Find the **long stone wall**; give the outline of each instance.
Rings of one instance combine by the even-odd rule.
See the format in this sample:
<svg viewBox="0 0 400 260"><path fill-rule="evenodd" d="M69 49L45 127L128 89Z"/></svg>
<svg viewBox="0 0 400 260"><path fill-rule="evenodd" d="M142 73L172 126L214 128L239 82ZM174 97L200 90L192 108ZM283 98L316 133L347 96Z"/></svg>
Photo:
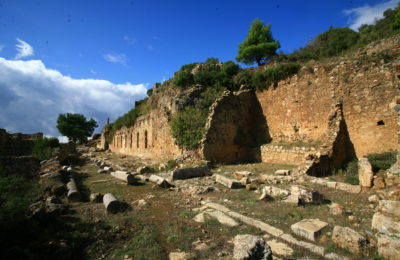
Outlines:
<svg viewBox="0 0 400 260"><path fill-rule="evenodd" d="M133 126L128 128L124 127L118 130L112 138L111 142L108 145L110 150L117 153L155 159L171 159L180 155L180 151L175 142L170 132L170 128L168 122L168 114L161 109L155 109L150 111L145 115L138 118ZM101 140L104 146L105 139L104 134Z"/></svg>
<svg viewBox="0 0 400 260"><path fill-rule="evenodd" d="M313 154L317 152L317 149L313 147L301 147L297 146L291 147L287 147L274 144L265 144L260 147L261 153L261 161L263 162L281 164L299 165L304 165L307 160L307 156L311 153Z"/></svg>
<svg viewBox="0 0 400 260"><path fill-rule="evenodd" d="M398 98L395 82L395 60L386 60L380 57L396 57L400 52L399 37L376 43L350 57L343 58L332 62L320 63L316 65L310 64L302 68L299 74L278 83L277 87L256 93L268 125L269 133L274 141L284 140L289 141L323 141L327 139L330 110L333 104L340 102L343 107L343 116L350 140L353 146L357 157L362 157L369 153L378 153L396 149L396 116L393 108L396 104L396 97Z"/></svg>

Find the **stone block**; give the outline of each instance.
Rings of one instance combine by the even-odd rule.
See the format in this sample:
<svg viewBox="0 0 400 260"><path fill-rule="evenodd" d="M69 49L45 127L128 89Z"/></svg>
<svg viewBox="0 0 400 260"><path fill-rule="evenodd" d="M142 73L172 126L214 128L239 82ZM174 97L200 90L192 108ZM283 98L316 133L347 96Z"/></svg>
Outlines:
<svg viewBox="0 0 400 260"><path fill-rule="evenodd" d="M400 257L400 240L399 238L384 234L377 234L377 244L378 252L381 257L383 257L388 260L398 260Z"/></svg>
<svg viewBox="0 0 400 260"><path fill-rule="evenodd" d="M340 247L344 248L355 254L364 254L367 248L367 242L366 238L354 230L347 227L335 226L332 233L332 241Z"/></svg>
<svg viewBox="0 0 400 260"><path fill-rule="evenodd" d="M294 233L307 239L312 241L316 241L316 239L320 236L321 232L324 228L328 226L328 223L321 221L318 219L304 219L302 220L292 225L291 224L291 229Z"/></svg>
<svg viewBox="0 0 400 260"><path fill-rule="evenodd" d="M301 200L299 196L297 195L292 194L290 195L286 198L283 201L283 202L292 204L297 205L297 206L301 204Z"/></svg>
<svg viewBox="0 0 400 260"><path fill-rule="evenodd" d="M216 174L215 177L215 181L231 189L243 188L242 187L244 186L241 183L234 179L229 178L222 175Z"/></svg>
<svg viewBox="0 0 400 260"><path fill-rule="evenodd" d="M119 209L120 204L116 198L110 193L108 193L103 196L103 203L105 207L107 212L116 213Z"/></svg>
<svg viewBox="0 0 400 260"><path fill-rule="evenodd" d="M358 175L360 186L365 187L372 187L372 182L374 174L373 175L372 167L370 163L367 158L362 158L358 160Z"/></svg>
<svg viewBox="0 0 400 260"><path fill-rule="evenodd" d="M286 176L291 174L291 171L289 170L278 170L273 173L276 175L281 175Z"/></svg>
<svg viewBox="0 0 400 260"><path fill-rule="evenodd" d="M169 188L171 185L167 180L157 175L152 174L149 178L149 181L155 183L159 186L163 188Z"/></svg>
<svg viewBox="0 0 400 260"><path fill-rule="evenodd" d="M317 204L322 203L324 202L324 198L322 194L315 190L307 189L306 187L299 185L292 185L290 188L290 192L291 194L299 196L301 203L310 203Z"/></svg>
<svg viewBox="0 0 400 260"><path fill-rule="evenodd" d="M353 193L355 193L356 194L361 192L361 187L358 185L353 185L345 183L339 182L337 182L337 187L335 188L346 192Z"/></svg>
<svg viewBox="0 0 400 260"><path fill-rule="evenodd" d="M240 224L232 218L220 211L216 210L209 209L202 212L200 213L195 216L194 219L197 222L204 222L208 219L214 219L218 220L218 222L224 225L232 227L237 226Z"/></svg>
<svg viewBox="0 0 400 260"><path fill-rule="evenodd" d="M344 213L344 207L341 205L337 203L331 203L333 204L329 205L329 210L330 214L337 216L343 215Z"/></svg>
<svg viewBox="0 0 400 260"><path fill-rule="evenodd" d="M113 176L118 179L122 181L127 183L128 184L133 184L137 182L137 181L134 175L132 175L124 171L116 171L112 173L112 177Z"/></svg>
<svg viewBox="0 0 400 260"><path fill-rule="evenodd" d="M234 245L233 260L247 260L251 259L264 260L272 260L272 250L262 237L251 235L245 234L247 235L239 235L235 236L234 241Z"/></svg>
<svg viewBox="0 0 400 260"><path fill-rule="evenodd" d="M371 227L379 232L390 235L392 235L400 237L400 222L397 221L391 217L386 216L379 212L377 212L373 215Z"/></svg>
<svg viewBox="0 0 400 260"><path fill-rule="evenodd" d="M384 178L383 177L379 177L375 176L375 178L373 180L373 189L384 189L386 187L386 183Z"/></svg>
<svg viewBox="0 0 400 260"><path fill-rule="evenodd" d="M188 168L183 168L174 170L171 174L172 180L185 179L200 177L208 176L209 174L208 166L206 164L205 166L201 166Z"/></svg>
<svg viewBox="0 0 400 260"><path fill-rule="evenodd" d="M388 200L383 200L379 201L379 204L376 210L386 214L389 214L396 217L400 218L400 201Z"/></svg>

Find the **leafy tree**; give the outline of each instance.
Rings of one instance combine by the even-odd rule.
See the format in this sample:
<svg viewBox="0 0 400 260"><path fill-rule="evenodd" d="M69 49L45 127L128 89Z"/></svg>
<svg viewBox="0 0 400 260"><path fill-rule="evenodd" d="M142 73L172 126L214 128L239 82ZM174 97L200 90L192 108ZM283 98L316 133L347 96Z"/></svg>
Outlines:
<svg viewBox="0 0 400 260"><path fill-rule="evenodd" d="M249 65L255 62L260 66L273 56L276 55L276 50L280 48L280 43L273 38L270 28L271 24L266 25L258 18L252 22L251 27L248 32L247 38L239 46L239 54L236 58L237 61L242 62Z"/></svg>
<svg viewBox="0 0 400 260"><path fill-rule="evenodd" d="M187 88L188 87L194 83L193 75L191 72L197 64L198 63L191 63L193 64L189 64L183 65L179 71L175 72L173 79L173 84L174 84L179 87L183 88Z"/></svg>
<svg viewBox="0 0 400 260"><path fill-rule="evenodd" d="M51 158L53 154L53 149L60 146L59 141L58 139L54 137L50 138L43 138L43 139L35 141L35 142L32 154L35 157L41 160L46 160Z"/></svg>
<svg viewBox="0 0 400 260"><path fill-rule="evenodd" d="M393 31L394 30L400 30L400 1L395 11L396 12L395 14L394 21L391 26L392 26Z"/></svg>
<svg viewBox="0 0 400 260"><path fill-rule="evenodd" d="M95 128L98 126L96 121L91 118L88 122L84 115L80 114L67 113L65 114L59 114L57 121L57 127L60 133L68 138L74 145L74 150L77 143L85 143L90 135L91 136Z"/></svg>

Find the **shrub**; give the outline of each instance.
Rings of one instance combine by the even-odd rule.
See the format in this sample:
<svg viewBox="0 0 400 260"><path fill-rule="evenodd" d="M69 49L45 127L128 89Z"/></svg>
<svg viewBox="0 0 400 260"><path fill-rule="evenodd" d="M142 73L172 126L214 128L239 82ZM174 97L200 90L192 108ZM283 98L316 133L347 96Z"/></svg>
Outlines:
<svg viewBox="0 0 400 260"><path fill-rule="evenodd" d="M396 152L383 152L385 153L376 154L378 153L368 154L367 157L371 164L374 172L376 172L380 170L386 170L390 168L392 164L394 164L396 161Z"/></svg>
<svg viewBox="0 0 400 260"><path fill-rule="evenodd" d="M353 185L357 185L359 184L358 171L358 162L356 161L350 161L352 162L348 162L345 167L345 182Z"/></svg>
<svg viewBox="0 0 400 260"><path fill-rule="evenodd" d="M175 139L178 146L190 149L197 148L203 136L204 131L204 127L207 117L208 113L203 110L198 109L193 107L187 107L182 111L176 112L173 116L171 122L171 126L172 134Z"/></svg>
<svg viewBox="0 0 400 260"><path fill-rule="evenodd" d="M29 206L33 198L38 187L36 181L27 179L20 176L10 175L5 172L0 165L0 240L3 239L3 235L6 236L7 232L13 231L21 223L27 218L29 211Z"/></svg>
<svg viewBox="0 0 400 260"><path fill-rule="evenodd" d="M53 149L61 146L58 139L54 137L48 138L46 138L46 137L41 140L39 140L35 141L35 142L32 154L35 157L41 160L46 160L50 159L53 155Z"/></svg>
<svg viewBox="0 0 400 260"><path fill-rule="evenodd" d="M193 75L191 72L195 67L197 64L198 63L193 63L191 64L183 65L179 71L175 72L173 79L173 84L181 88L186 88L192 85L193 85L194 81Z"/></svg>

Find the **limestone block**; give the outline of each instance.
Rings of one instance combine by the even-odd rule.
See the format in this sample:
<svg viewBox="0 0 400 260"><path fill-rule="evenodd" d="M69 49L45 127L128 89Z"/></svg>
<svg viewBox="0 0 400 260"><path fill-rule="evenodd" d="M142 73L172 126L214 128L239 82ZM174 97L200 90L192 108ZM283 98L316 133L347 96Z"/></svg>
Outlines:
<svg viewBox="0 0 400 260"><path fill-rule="evenodd" d="M392 215L396 217L400 218L400 201L388 200L382 200L378 202L380 203L379 204L376 210L381 212L384 213Z"/></svg>
<svg viewBox="0 0 400 260"><path fill-rule="evenodd" d="M372 186L373 174L372 167L370 163L367 158L360 158L358 162L358 175L360 186L364 187L368 187L368 188Z"/></svg>
<svg viewBox="0 0 400 260"><path fill-rule="evenodd" d="M112 177L113 176L118 179L129 184L134 184L136 181L136 177L126 172L122 171L116 171L112 173Z"/></svg>
<svg viewBox="0 0 400 260"><path fill-rule="evenodd" d="M291 224L291 229L294 233L307 239L312 241L316 241L316 239L320 236L322 229L323 229L328 226L328 223L321 221L318 219L304 219L302 220L292 225Z"/></svg>
<svg viewBox="0 0 400 260"><path fill-rule="evenodd" d="M243 185L239 182L236 180L226 177L222 175L216 174L215 177L215 181L231 189L242 188Z"/></svg>
<svg viewBox="0 0 400 260"><path fill-rule="evenodd" d="M286 176L291 174L291 171L289 170L278 170L273 173L276 175L282 175Z"/></svg>
<svg viewBox="0 0 400 260"><path fill-rule="evenodd" d="M327 183L326 181L326 186L329 188L336 189L337 183L337 182L332 181L328 181Z"/></svg>
<svg viewBox="0 0 400 260"><path fill-rule="evenodd" d="M171 174L172 180L182 179L186 179L200 177L208 176L209 174L208 166L206 164L205 166L201 166L188 168L183 168L174 170Z"/></svg>
<svg viewBox="0 0 400 260"><path fill-rule="evenodd" d="M341 205L337 203L331 203L333 204L329 205L329 210L330 214L337 216L345 214L344 213L344 207Z"/></svg>
<svg viewBox="0 0 400 260"><path fill-rule="evenodd" d="M106 166L102 169L105 171L112 171L113 170L112 167Z"/></svg>
<svg viewBox="0 0 400 260"><path fill-rule="evenodd" d="M373 188L376 189L384 189L386 187L386 183L384 178L383 177L379 177L375 176L375 178L373 180Z"/></svg>
<svg viewBox="0 0 400 260"><path fill-rule="evenodd" d="M265 186L262 190L263 194L264 192L268 195L272 197L285 196L289 196L290 194L290 192L288 190L279 188L278 187L270 186Z"/></svg>
<svg viewBox="0 0 400 260"><path fill-rule="evenodd" d="M79 201L80 199L80 194L77 188L77 186L75 180L72 178L70 178L69 182L67 184L67 191L68 189L67 197L69 201Z"/></svg>
<svg viewBox="0 0 400 260"><path fill-rule="evenodd" d="M200 213L194 217L194 220L197 222L205 222L205 220L210 219L215 219L222 224L230 227L237 226L240 224L232 218L220 211L216 210L208 209L210 210L204 210L206 211Z"/></svg>
<svg viewBox="0 0 400 260"><path fill-rule="evenodd" d="M296 205L300 205L301 204L301 200L299 196L297 195L292 194L290 195L286 198L283 201L283 202L292 204Z"/></svg>
<svg viewBox="0 0 400 260"><path fill-rule="evenodd" d="M168 181L161 177L157 175L152 174L149 178L149 181L155 183L159 186L163 188L169 188L171 186L168 182Z"/></svg>
<svg viewBox="0 0 400 260"><path fill-rule="evenodd" d="M242 178L249 177L253 175L253 173L248 171L238 171L234 173L234 175L237 180L241 180Z"/></svg>
<svg viewBox="0 0 400 260"><path fill-rule="evenodd" d="M272 250L262 237L251 235L239 235L235 236L234 241L234 245L233 260L246 260L250 259L267 260L272 260Z"/></svg>
<svg viewBox="0 0 400 260"><path fill-rule="evenodd" d="M191 253L183 252L171 252L169 255L169 260L186 260L193 259L193 255Z"/></svg>
<svg viewBox="0 0 400 260"><path fill-rule="evenodd" d="M324 198L322 194L315 190L307 189L306 187L299 185L292 185L290 188L290 192L291 194L299 196L300 199L302 203L312 203L316 204L324 202Z"/></svg>
<svg viewBox="0 0 400 260"><path fill-rule="evenodd" d="M110 193L108 193L103 196L103 202L105 207L108 212L115 213L119 210L119 203L117 199Z"/></svg>
<svg viewBox="0 0 400 260"><path fill-rule="evenodd" d="M400 256L400 240L399 238L384 234L377 234L377 242L378 252L381 257L383 257L388 260L398 260Z"/></svg>
<svg viewBox="0 0 400 260"><path fill-rule="evenodd" d="M375 203L379 202L380 199L378 195L375 194L370 196L369 195L368 200L370 202Z"/></svg>
<svg viewBox="0 0 400 260"><path fill-rule="evenodd" d="M379 232L400 237L400 222L399 222L395 220L391 217L386 216L379 212L377 212L373 215L371 227Z"/></svg>
<svg viewBox="0 0 400 260"><path fill-rule="evenodd" d="M347 227L335 226L332 233L332 241L340 247L344 248L352 252L357 254L361 254L365 252L367 248L367 242L366 238L354 230Z"/></svg>
<svg viewBox="0 0 400 260"><path fill-rule="evenodd" d="M335 188L346 192L353 193L360 193L361 191L361 187L358 185L353 185L345 183L339 182L337 182L337 187Z"/></svg>
<svg viewBox="0 0 400 260"><path fill-rule="evenodd" d="M67 167L66 171L69 172L73 172L73 168L70 166L71 167Z"/></svg>

